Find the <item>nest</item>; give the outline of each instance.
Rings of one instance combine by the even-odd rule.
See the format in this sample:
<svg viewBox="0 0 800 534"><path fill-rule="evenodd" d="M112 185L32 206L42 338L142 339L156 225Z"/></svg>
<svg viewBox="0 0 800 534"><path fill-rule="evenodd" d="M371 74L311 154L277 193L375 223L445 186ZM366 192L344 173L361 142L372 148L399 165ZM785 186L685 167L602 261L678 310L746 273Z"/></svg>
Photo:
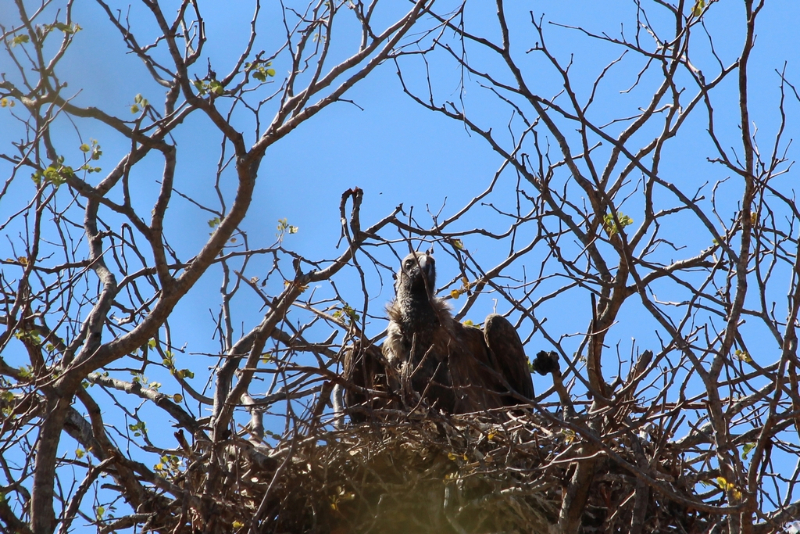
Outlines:
<svg viewBox="0 0 800 534"><path fill-rule="evenodd" d="M557 418L517 412L500 419L489 413L445 416L439 414L413 419L405 413L289 442L269 451L270 461L252 462L253 454L242 454L242 447L228 463L228 480L223 495L215 495L218 504L215 521L245 530L255 518L260 532L357 533L486 533L503 532L554 533L563 496L580 453L580 437L560 426ZM595 472L581 523L581 532L628 532L637 506L640 516L643 503L634 498L638 479L603 452L595 456ZM718 519L678 504L652 490L648 492L643 532L704 532ZM691 498L691 484L681 485L676 458L662 457L657 468L683 494ZM613 451L620 458L637 465L630 441L616 439ZM653 443L632 435L641 444Z"/></svg>

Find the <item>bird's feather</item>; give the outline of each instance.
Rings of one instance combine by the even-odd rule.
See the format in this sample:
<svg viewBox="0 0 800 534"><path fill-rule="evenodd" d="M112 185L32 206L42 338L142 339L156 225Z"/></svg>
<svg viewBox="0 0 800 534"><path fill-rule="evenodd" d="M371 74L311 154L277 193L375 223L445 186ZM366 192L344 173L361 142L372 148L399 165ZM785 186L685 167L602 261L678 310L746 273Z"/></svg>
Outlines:
<svg viewBox="0 0 800 534"><path fill-rule="evenodd" d="M520 339L512 325L504 317L493 314L488 317L483 330L466 326L454 320L446 303L434 296L435 264L433 257L423 252L408 255L403 261L395 283L396 299L387 307L390 320L383 352L388 363L396 368L401 379L400 390L407 404L422 401L450 413L463 413L519 404L521 399L533 397L533 388L527 361Z"/></svg>

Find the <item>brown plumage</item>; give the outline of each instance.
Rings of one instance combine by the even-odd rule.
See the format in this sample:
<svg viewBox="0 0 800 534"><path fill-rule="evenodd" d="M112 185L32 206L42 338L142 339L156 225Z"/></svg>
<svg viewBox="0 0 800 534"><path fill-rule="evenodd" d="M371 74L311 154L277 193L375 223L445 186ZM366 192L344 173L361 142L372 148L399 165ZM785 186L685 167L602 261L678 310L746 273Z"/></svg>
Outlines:
<svg viewBox="0 0 800 534"><path fill-rule="evenodd" d="M388 307L390 322L382 352L387 362L397 373L399 384L389 384L398 390L408 406L423 401L448 413L463 413L520 404L521 398L533 398L533 388L527 360L522 344L514 328L504 317L494 314L488 316L482 329L466 326L453 319L446 302L434 296L435 280L435 262L432 256L418 252L404 257L395 284L396 298Z"/></svg>
<svg viewBox="0 0 800 534"><path fill-rule="evenodd" d="M387 368L391 370L381 352L380 347L373 345L365 347L360 342L346 348L344 355L344 378L348 384L344 392L344 401L348 408L349 415L352 422L357 423L367 420L370 412L375 409L388 408L399 408L396 395L392 394L387 375Z"/></svg>
<svg viewBox="0 0 800 534"><path fill-rule="evenodd" d="M344 396L353 422L362 422L373 408L413 408L422 403L449 413L465 413L520 404L525 398L533 398L533 388L527 358L520 340L512 324L500 315L492 314L487 317L483 329L463 325L453 318L446 303L434 295L435 281L435 261L431 255L416 252L403 259L395 284L396 297L387 308L390 321L384 346L356 346L348 348L344 358L344 377L350 386Z"/></svg>

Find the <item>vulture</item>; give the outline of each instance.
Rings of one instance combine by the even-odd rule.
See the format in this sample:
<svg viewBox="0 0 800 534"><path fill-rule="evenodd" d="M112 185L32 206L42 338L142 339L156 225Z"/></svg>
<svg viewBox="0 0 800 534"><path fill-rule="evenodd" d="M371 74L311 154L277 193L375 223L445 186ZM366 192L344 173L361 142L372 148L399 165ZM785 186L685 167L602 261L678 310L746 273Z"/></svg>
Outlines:
<svg viewBox="0 0 800 534"><path fill-rule="evenodd" d="M447 413L465 413L521 404L524 398L532 398L534 393L528 361L518 334L510 322L500 315L492 314L486 318L483 329L464 325L453 318L446 302L434 295L436 274L434 257L426 253L417 252L408 255L402 261L395 283L396 298L386 307L390 321L381 353L383 365L389 367L385 379L389 389L398 394L407 406L412 408L422 401Z"/></svg>

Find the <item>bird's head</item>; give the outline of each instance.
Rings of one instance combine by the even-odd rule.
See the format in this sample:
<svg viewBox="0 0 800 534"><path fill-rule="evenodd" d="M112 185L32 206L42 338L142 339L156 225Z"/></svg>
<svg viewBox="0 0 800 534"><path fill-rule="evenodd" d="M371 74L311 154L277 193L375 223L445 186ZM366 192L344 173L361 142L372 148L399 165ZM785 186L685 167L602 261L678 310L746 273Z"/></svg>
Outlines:
<svg viewBox="0 0 800 534"><path fill-rule="evenodd" d="M401 267L396 279L395 286L397 295L426 294L432 298L435 288L435 279L436 275L434 258L426 252L416 252L408 255L402 260Z"/></svg>

